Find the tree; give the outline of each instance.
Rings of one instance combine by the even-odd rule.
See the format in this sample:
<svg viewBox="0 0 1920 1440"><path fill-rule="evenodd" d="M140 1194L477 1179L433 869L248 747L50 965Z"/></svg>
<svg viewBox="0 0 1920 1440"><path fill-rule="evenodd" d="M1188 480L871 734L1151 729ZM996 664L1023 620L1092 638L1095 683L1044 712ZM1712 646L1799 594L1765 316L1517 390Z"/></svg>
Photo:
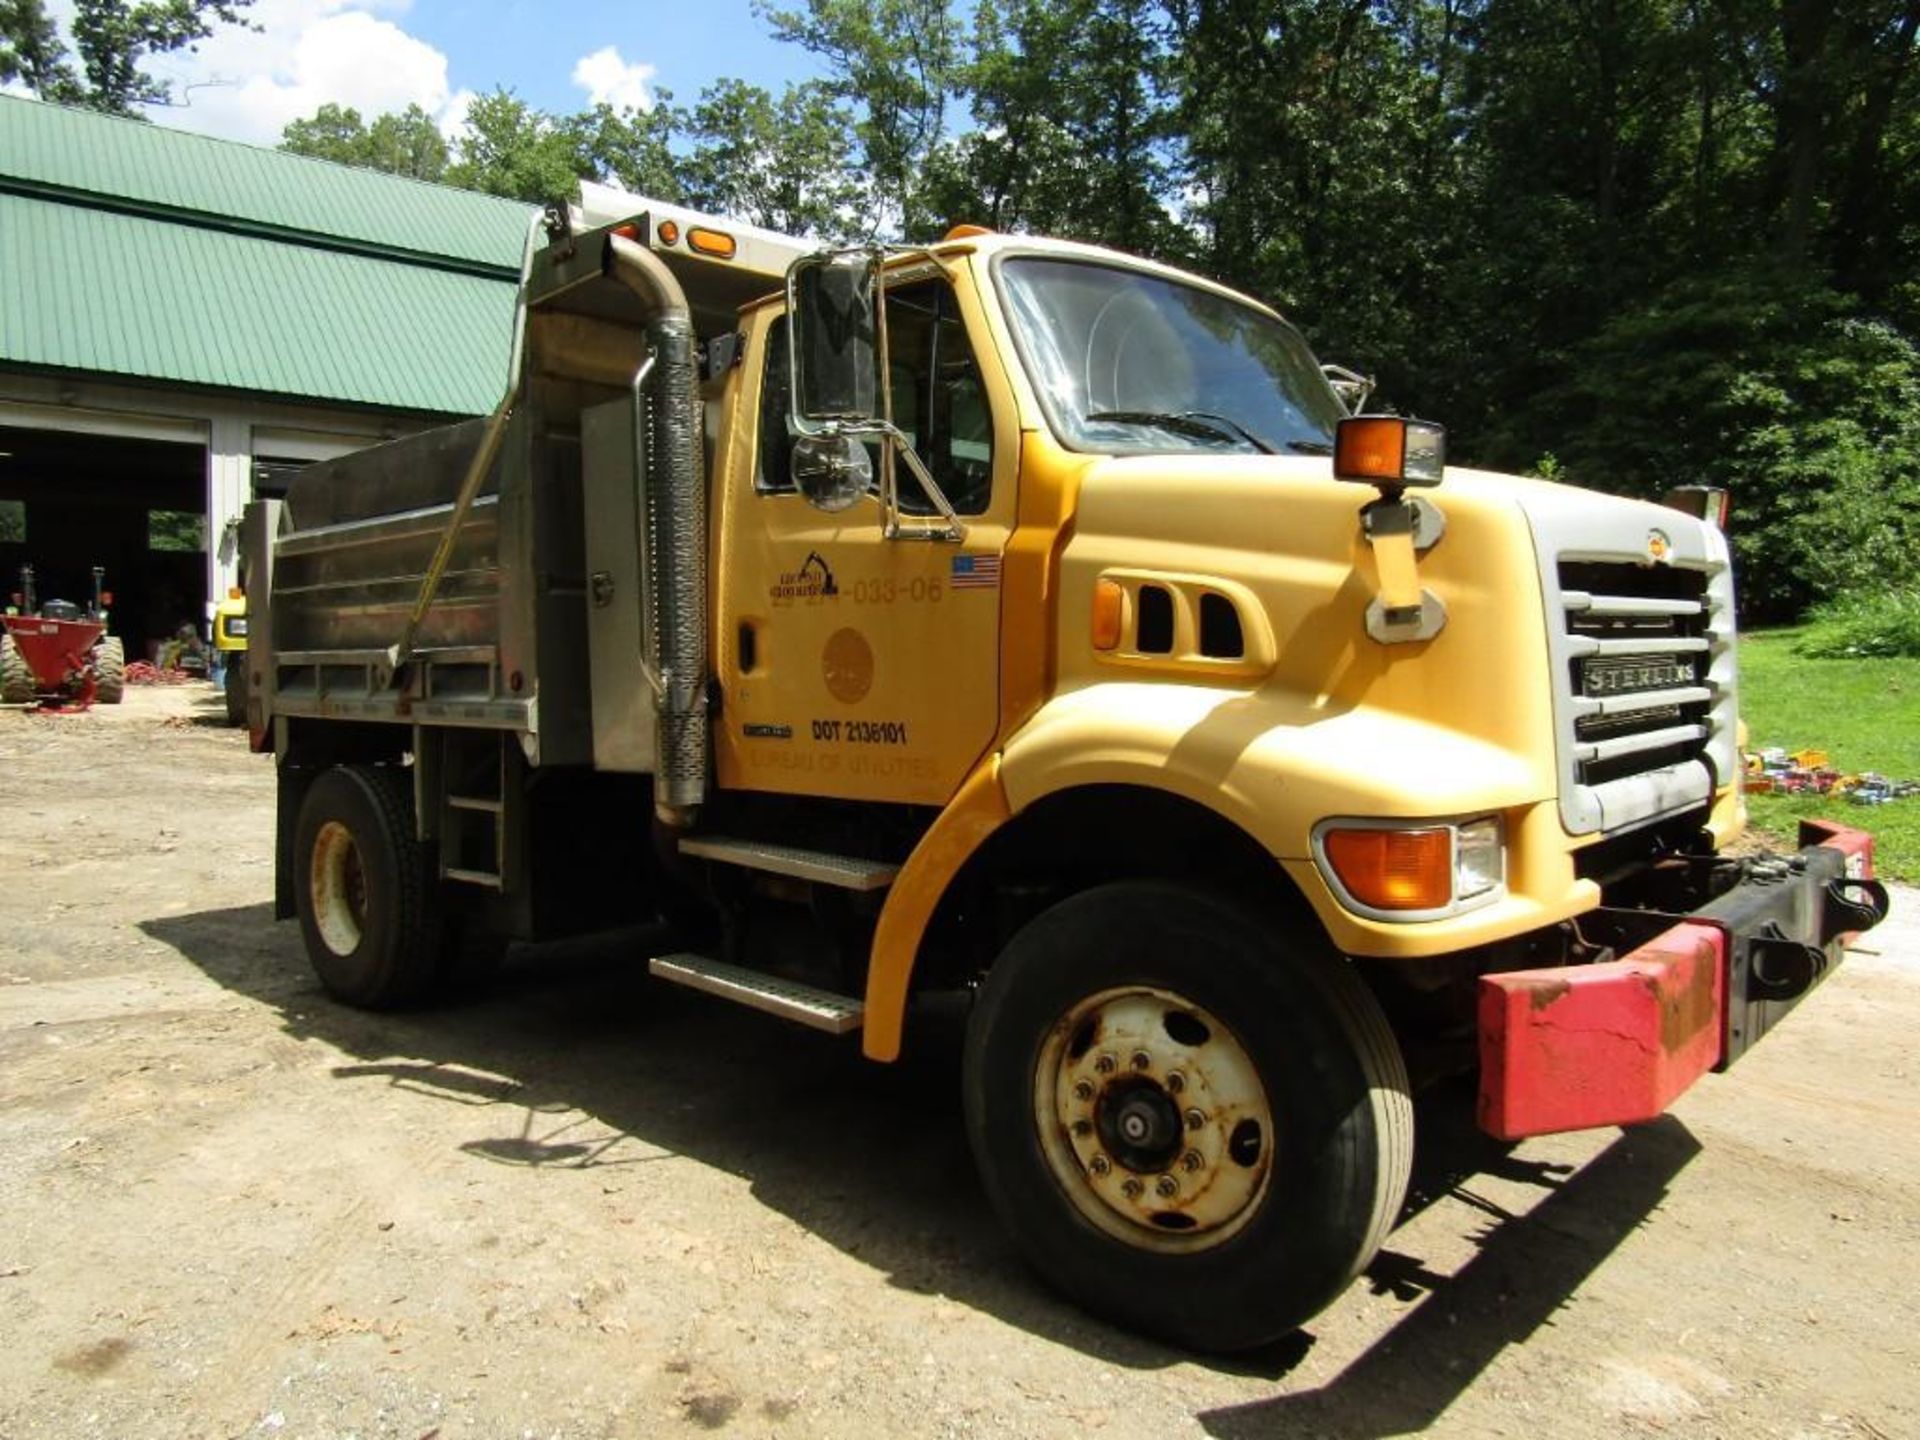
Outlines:
<svg viewBox="0 0 1920 1440"><path fill-rule="evenodd" d="M387 172L429 182L442 180L449 163L449 146L431 117L416 104L397 114L382 114L368 127L355 109L330 103L322 105L314 116L289 123L284 129L280 148L296 154Z"/></svg>
<svg viewBox="0 0 1920 1440"><path fill-rule="evenodd" d="M670 201L684 198L672 145L681 118L671 104L671 93L661 90L652 109L617 111L604 103L559 122L560 131L570 137L576 149L577 173L609 179L631 192Z"/></svg>
<svg viewBox="0 0 1920 1440"><path fill-rule="evenodd" d="M142 66L150 56L191 48L212 34L217 23L245 24L242 14L253 0L75 0L70 32L80 66L76 69L43 0L0 0L0 82L19 81L41 99L139 119L137 107L172 103L170 86L146 74Z"/></svg>
<svg viewBox="0 0 1920 1440"><path fill-rule="evenodd" d="M853 165L852 120L822 83L790 84L777 100L768 91L738 80L724 80L704 90L686 125L693 147L683 165L689 203L785 233L840 237L857 229L860 189Z"/></svg>
<svg viewBox="0 0 1920 1440"><path fill-rule="evenodd" d="M475 99L467 110L465 135L460 140L458 157L444 176L448 184L538 204L568 200L573 194L580 178L597 173L585 153L581 130L532 107L503 88Z"/></svg>
<svg viewBox="0 0 1920 1440"><path fill-rule="evenodd" d="M958 41L951 0L805 0L804 10L775 10L764 0L755 0L756 12L771 25L776 36L800 45L826 63L828 93L855 108L861 167L871 192L865 230L873 235L892 229L908 237L924 238L934 224L924 212L920 182L923 169L941 142L946 106L954 91Z"/></svg>

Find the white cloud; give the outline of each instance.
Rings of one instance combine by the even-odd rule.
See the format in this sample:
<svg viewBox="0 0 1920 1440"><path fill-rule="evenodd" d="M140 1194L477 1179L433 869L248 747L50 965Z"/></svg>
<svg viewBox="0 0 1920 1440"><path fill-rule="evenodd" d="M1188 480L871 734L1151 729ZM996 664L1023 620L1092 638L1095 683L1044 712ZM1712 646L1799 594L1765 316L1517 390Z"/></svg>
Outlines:
<svg viewBox="0 0 1920 1440"><path fill-rule="evenodd" d="M651 110L654 103L649 84L657 69L653 65L640 62L628 63L621 56L616 46L609 45L580 59L571 72L571 81L587 91L591 105L608 104L617 110L636 109Z"/></svg>
<svg viewBox="0 0 1920 1440"><path fill-rule="evenodd" d="M468 110L472 103L479 98L478 92L464 88L455 92L444 104L437 113L437 124L444 138L451 144L463 139L469 133Z"/></svg>
<svg viewBox="0 0 1920 1440"><path fill-rule="evenodd" d="M157 57L147 68L173 87L176 104L147 111L160 124L261 144L276 144L287 122L309 116L326 102L356 108L367 119L417 103L446 128L461 122L470 93L451 91L446 55L384 16L405 14L406 0L260 0L244 14L260 27L259 32L223 25L195 51Z"/></svg>

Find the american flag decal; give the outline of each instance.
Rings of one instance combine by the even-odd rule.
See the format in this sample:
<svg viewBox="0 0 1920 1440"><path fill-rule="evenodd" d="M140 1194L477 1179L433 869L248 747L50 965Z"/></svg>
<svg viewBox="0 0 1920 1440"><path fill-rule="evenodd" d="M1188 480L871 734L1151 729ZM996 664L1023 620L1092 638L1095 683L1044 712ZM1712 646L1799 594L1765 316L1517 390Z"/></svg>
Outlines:
<svg viewBox="0 0 1920 1440"><path fill-rule="evenodd" d="M976 555L960 554L951 558L950 583L954 589L996 589L1000 581L1001 559L996 555Z"/></svg>

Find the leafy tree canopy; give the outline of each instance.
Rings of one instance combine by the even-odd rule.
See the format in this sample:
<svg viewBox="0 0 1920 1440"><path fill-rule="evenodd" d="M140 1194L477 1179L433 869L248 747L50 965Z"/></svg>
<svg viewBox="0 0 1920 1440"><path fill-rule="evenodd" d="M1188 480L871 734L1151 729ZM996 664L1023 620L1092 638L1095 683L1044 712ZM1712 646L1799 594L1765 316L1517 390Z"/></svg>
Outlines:
<svg viewBox="0 0 1920 1440"><path fill-rule="evenodd" d="M0 82L18 81L41 99L139 119L139 106L171 103L170 88L141 68L148 57L192 48L219 24L246 24L243 13L254 0L74 0L71 34L73 57L42 0L0 0Z"/></svg>

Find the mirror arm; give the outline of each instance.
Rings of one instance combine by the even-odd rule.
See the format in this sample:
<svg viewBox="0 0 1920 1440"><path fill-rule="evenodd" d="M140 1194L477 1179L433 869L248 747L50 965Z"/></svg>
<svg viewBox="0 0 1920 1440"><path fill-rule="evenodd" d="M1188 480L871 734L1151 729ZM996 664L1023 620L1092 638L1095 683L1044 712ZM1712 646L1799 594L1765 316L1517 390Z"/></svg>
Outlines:
<svg viewBox="0 0 1920 1440"><path fill-rule="evenodd" d="M907 527L901 524L897 493L892 495L892 507L883 512L885 519L884 534L886 538L923 539L961 543L966 538L966 529L944 492L904 435L888 422L885 434L889 458L897 450L944 522L944 529L937 529L931 525ZM892 471L889 463L885 484L892 490Z"/></svg>

